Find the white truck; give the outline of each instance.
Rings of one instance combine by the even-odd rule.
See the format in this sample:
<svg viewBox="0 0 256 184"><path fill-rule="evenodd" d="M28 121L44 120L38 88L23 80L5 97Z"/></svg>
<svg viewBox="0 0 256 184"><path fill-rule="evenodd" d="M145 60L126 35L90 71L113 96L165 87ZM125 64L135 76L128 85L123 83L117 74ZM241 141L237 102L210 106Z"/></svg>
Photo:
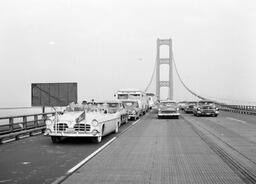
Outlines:
<svg viewBox="0 0 256 184"><path fill-rule="evenodd" d="M117 98L117 99L122 101L123 100L132 99L136 99L141 101L141 102L143 113L144 114L148 111L149 107L149 103L148 98L145 92L135 89L121 89L117 91L115 95Z"/></svg>
<svg viewBox="0 0 256 184"><path fill-rule="evenodd" d="M157 99L154 93L148 92L147 91L146 95L148 98L149 108L151 109L156 105Z"/></svg>

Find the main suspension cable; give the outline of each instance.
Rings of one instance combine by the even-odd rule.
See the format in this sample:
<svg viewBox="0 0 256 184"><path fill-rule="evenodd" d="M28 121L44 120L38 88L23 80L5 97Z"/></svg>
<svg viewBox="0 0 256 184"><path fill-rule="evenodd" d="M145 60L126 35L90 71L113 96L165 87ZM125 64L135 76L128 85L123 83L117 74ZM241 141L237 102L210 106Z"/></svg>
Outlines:
<svg viewBox="0 0 256 184"><path fill-rule="evenodd" d="M146 93L151 84L153 80L156 69L157 60L156 62L155 60L155 62L152 74L149 82L146 88L145 87L145 91Z"/></svg>
<svg viewBox="0 0 256 184"><path fill-rule="evenodd" d="M173 54L173 47L172 49L172 55L171 53L172 57L173 58L171 58L173 62L176 73L179 79L179 80L186 90L193 95L200 99L204 100L207 99L199 95L194 92L188 87L187 86L183 81L178 71L175 60Z"/></svg>

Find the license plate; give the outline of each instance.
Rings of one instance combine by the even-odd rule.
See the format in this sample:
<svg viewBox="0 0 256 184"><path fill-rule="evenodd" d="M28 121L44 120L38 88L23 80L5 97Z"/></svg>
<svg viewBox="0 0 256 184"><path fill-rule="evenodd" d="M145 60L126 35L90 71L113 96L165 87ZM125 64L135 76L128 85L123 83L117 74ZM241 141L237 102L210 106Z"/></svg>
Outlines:
<svg viewBox="0 0 256 184"><path fill-rule="evenodd" d="M207 113L205 114L210 115L212 113Z"/></svg>

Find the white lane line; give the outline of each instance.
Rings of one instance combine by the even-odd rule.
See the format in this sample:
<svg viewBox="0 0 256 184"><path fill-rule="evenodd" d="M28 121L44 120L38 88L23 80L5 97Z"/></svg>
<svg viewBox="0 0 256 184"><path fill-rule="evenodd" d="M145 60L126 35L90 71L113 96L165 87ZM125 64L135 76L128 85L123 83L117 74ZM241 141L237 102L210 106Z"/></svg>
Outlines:
<svg viewBox="0 0 256 184"><path fill-rule="evenodd" d="M140 121L141 119L138 120L132 123L132 125L134 125Z"/></svg>
<svg viewBox="0 0 256 184"><path fill-rule="evenodd" d="M241 120L234 118L230 117L226 117L226 119L232 120L245 124L248 122Z"/></svg>
<svg viewBox="0 0 256 184"><path fill-rule="evenodd" d="M4 183L7 182L12 181L12 179L8 179L6 180L1 180L0 183Z"/></svg>
<svg viewBox="0 0 256 184"><path fill-rule="evenodd" d="M10 138L12 139L2 140L1 143L3 144L17 140L14 138Z"/></svg>
<svg viewBox="0 0 256 184"><path fill-rule="evenodd" d="M70 174L77 170L79 168L87 162L97 154L101 151L112 142L117 138L115 137L114 137L106 143L91 154L76 165L72 168L69 170L68 170L67 174Z"/></svg>
<svg viewBox="0 0 256 184"><path fill-rule="evenodd" d="M38 131L40 132L32 132L31 135L33 136L37 135L42 134L42 131Z"/></svg>
<svg viewBox="0 0 256 184"><path fill-rule="evenodd" d="M22 135L18 136L19 139L23 139L29 137L31 135Z"/></svg>
<svg viewBox="0 0 256 184"><path fill-rule="evenodd" d="M140 119L132 123L132 125L127 127L127 128L120 132L120 134L124 133L125 132L137 123L142 119Z"/></svg>

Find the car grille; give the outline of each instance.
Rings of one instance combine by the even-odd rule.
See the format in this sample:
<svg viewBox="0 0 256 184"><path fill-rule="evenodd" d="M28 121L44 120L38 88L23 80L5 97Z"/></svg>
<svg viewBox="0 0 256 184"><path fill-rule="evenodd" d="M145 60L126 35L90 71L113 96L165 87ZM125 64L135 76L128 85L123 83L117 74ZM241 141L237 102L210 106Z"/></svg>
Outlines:
<svg viewBox="0 0 256 184"><path fill-rule="evenodd" d="M167 114L172 113L176 113L176 111L170 110L164 110L160 112L162 113L166 113Z"/></svg>
<svg viewBox="0 0 256 184"><path fill-rule="evenodd" d="M74 127L75 131L90 131L90 125L88 124L76 124Z"/></svg>
<svg viewBox="0 0 256 184"><path fill-rule="evenodd" d="M54 130L61 131L65 131L66 129L67 127L68 129L68 125L65 123L59 123L54 125Z"/></svg>

